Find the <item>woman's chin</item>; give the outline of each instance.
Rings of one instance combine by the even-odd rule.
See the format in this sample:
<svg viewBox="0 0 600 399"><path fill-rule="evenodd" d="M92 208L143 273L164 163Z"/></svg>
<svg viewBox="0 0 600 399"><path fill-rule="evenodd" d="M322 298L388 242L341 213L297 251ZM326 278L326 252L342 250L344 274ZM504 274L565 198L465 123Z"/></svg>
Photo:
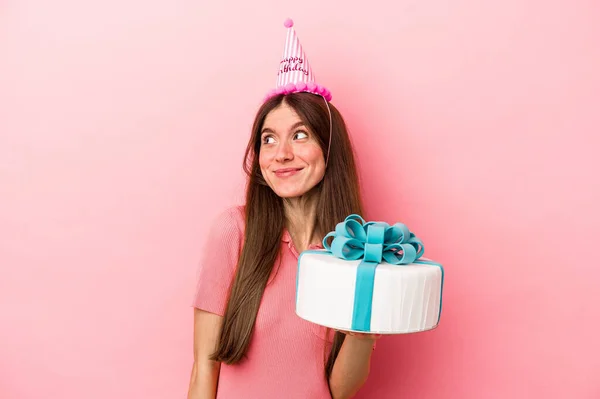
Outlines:
<svg viewBox="0 0 600 399"><path fill-rule="evenodd" d="M296 187L275 187L274 192L280 197L286 199L290 199L300 197L304 195L310 191L310 189L304 189Z"/></svg>
<svg viewBox="0 0 600 399"><path fill-rule="evenodd" d="M291 199L300 197L305 194L306 194L306 191L292 190L282 190L278 191L275 191L278 196L284 199Z"/></svg>
<svg viewBox="0 0 600 399"><path fill-rule="evenodd" d="M285 199L289 199L301 197L305 196L310 193L314 193L318 185L318 181L316 184L270 184L271 189L280 197Z"/></svg>

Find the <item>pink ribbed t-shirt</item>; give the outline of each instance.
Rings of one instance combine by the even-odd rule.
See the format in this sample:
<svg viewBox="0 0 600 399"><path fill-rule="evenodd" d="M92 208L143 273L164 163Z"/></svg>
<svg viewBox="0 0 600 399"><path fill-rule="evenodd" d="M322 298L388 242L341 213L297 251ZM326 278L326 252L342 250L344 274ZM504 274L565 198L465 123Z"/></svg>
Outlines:
<svg viewBox="0 0 600 399"><path fill-rule="evenodd" d="M280 254L281 266L276 265L264 292L246 358L236 365L221 364L217 395L217 399L331 399L324 371L324 356L331 342L331 335L327 336L325 328L303 320L295 314L295 290L298 255L288 232L284 231ZM199 268L198 281L193 306L206 311L220 315L224 314L230 287L243 243L244 225L244 207L232 207L221 214L212 225Z"/></svg>

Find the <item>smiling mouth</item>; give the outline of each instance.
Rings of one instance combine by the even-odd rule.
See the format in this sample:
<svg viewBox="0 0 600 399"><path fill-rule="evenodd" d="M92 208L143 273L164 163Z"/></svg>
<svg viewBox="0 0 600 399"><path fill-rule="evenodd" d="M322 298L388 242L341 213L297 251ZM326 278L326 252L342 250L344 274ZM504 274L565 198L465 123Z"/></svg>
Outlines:
<svg viewBox="0 0 600 399"><path fill-rule="evenodd" d="M274 172L277 177L288 177L292 176L296 174L304 168L287 168L285 169L281 169L277 170Z"/></svg>

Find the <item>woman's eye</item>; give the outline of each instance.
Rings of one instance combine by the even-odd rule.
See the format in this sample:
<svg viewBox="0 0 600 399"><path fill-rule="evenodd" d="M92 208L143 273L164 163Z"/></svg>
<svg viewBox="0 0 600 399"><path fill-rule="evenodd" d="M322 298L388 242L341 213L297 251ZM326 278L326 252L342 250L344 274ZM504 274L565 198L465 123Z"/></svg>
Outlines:
<svg viewBox="0 0 600 399"><path fill-rule="evenodd" d="M305 132L297 132L294 137L297 139L303 139L308 138L308 134Z"/></svg>
<svg viewBox="0 0 600 399"><path fill-rule="evenodd" d="M272 144L274 142L274 138L270 136L265 136L263 139L263 143L266 144Z"/></svg>

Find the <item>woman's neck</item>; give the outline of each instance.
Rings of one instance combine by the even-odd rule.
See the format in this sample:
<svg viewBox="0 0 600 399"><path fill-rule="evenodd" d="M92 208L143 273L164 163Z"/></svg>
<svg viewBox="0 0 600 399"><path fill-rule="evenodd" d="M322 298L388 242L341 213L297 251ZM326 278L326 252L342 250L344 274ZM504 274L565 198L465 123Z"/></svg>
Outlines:
<svg viewBox="0 0 600 399"><path fill-rule="evenodd" d="M320 238L316 229L316 216L318 200L318 193L307 193L306 195L298 198L294 198L284 199L283 203L286 222L286 227L298 252L304 251L312 244L319 244Z"/></svg>

